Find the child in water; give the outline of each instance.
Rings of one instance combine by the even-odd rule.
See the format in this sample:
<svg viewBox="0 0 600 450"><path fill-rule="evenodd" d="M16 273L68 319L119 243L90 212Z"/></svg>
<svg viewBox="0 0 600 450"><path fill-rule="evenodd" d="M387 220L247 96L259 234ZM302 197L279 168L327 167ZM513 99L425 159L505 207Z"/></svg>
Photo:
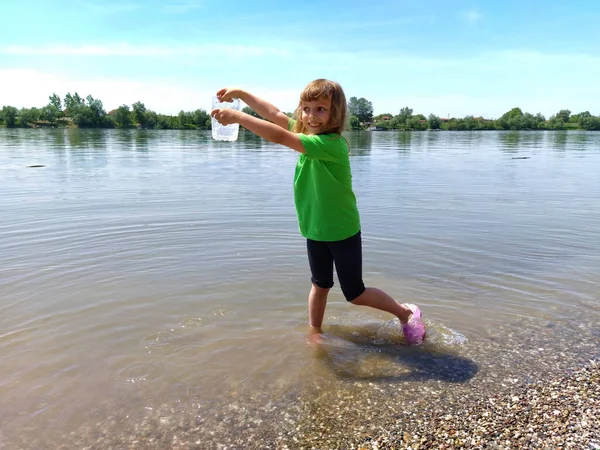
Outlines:
<svg viewBox="0 0 600 450"><path fill-rule="evenodd" d="M312 285L308 300L309 322L313 335L317 336L322 333L321 329L329 291L334 286L333 273L334 263L342 291L347 301L355 305L364 305L393 314L400 320L406 341L410 344L421 344L426 334L419 307L411 304L401 304L380 289L365 286L362 277L362 251L360 219L355 195L352 188L352 177L349 159L349 146L347 140L341 135L347 120L347 104L344 92L337 82L318 78L306 86L300 95L300 100L294 116L296 120L291 119L272 104L241 89L225 88L216 93L220 101L228 102L235 98L243 101L266 121L232 109L216 109L210 114L222 125L237 123L266 140L283 145L300 153L294 176L294 195L300 233L307 239L307 249Z"/></svg>

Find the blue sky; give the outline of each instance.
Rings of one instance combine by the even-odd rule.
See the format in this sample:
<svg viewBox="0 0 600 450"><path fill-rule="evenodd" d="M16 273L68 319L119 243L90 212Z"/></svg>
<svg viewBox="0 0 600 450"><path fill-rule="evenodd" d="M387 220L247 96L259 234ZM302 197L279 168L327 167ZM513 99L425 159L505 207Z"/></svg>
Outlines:
<svg viewBox="0 0 600 450"><path fill-rule="evenodd" d="M418 113L462 117L469 114L494 118L514 107L548 116L563 108L600 114L600 0L494 1L321 1L285 2L281 1L137 0L31 0L27 2L5 1L0 10L0 104L21 107L43 106L54 91L62 98L68 92L102 99L106 110L140 101L159 113L176 113L181 110L210 109L211 96L222 86L239 86L261 95L287 112L293 109L303 86L314 78L325 77L341 82L347 96L365 97L373 103L375 113L396 113L406 105Z"/></svg>

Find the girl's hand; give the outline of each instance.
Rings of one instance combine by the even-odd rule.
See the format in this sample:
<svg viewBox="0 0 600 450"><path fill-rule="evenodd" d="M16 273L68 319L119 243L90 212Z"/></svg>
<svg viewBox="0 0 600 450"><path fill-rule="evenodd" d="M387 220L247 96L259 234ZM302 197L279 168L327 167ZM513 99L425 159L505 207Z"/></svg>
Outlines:
<svg viewBox="0 0 600 450"><path fill-rule="evenodd" d="M241 90L236 88L224 88L220 90L219 90L216 95L220 102L230 102L235 98L240 98L241 94Z"/></svg>
<svg viewBox="0 0 600 450"><path fill-rule="evenodd" d="M216 109L211 112L211 116L217 120L220 124L225 126L231 124L238 123L241 112L228 108L223 109Z"/></svg>

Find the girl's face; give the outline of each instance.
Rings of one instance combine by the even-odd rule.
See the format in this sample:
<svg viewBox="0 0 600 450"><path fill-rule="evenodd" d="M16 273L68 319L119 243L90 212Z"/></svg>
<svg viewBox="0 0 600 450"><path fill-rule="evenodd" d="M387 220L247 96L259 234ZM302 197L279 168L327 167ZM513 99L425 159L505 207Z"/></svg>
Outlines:
<svg viewBox="0 0 600 450"><path fill-rule="evenodd" d="M326 127L329 122L331 113L331 98L323 97L316 100L310 101L302 101L300 106L302 111L302 121L304 126L308 133L306 134L317 134Z"/></svg>

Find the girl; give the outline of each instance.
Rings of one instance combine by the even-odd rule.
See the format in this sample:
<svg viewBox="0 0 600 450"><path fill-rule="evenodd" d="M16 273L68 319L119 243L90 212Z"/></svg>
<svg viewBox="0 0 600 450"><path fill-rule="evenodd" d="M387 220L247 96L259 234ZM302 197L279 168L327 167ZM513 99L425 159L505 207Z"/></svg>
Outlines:
<svg viewBox="0 0 600 450"><path fill-rule="evenodd" d="M315 336L320 335L329 290L333 287L333 270L334 262L342 291L347 301L355 305L364 305L394 314L400 320L407 343L420 344L425 339L425 329L419 308L410 304L400 304L383 291L372 287L365 287L362 278L362 253L360 220L355 196L353 191L348 142L341 136L347 117L347 104L344 92L339 84L330 80L318 79L308 84L302 92L293 120L269 103L241 89L225 88L217 92L220 101L230 101L234 98L239 98L267 121L262 120L232 109L216 109L210 114L222 125L237 123L266 140L286 146L300 153L294 176L294 195L300 232L306 238L312 285L308 300L310 326Z"/></svg>

